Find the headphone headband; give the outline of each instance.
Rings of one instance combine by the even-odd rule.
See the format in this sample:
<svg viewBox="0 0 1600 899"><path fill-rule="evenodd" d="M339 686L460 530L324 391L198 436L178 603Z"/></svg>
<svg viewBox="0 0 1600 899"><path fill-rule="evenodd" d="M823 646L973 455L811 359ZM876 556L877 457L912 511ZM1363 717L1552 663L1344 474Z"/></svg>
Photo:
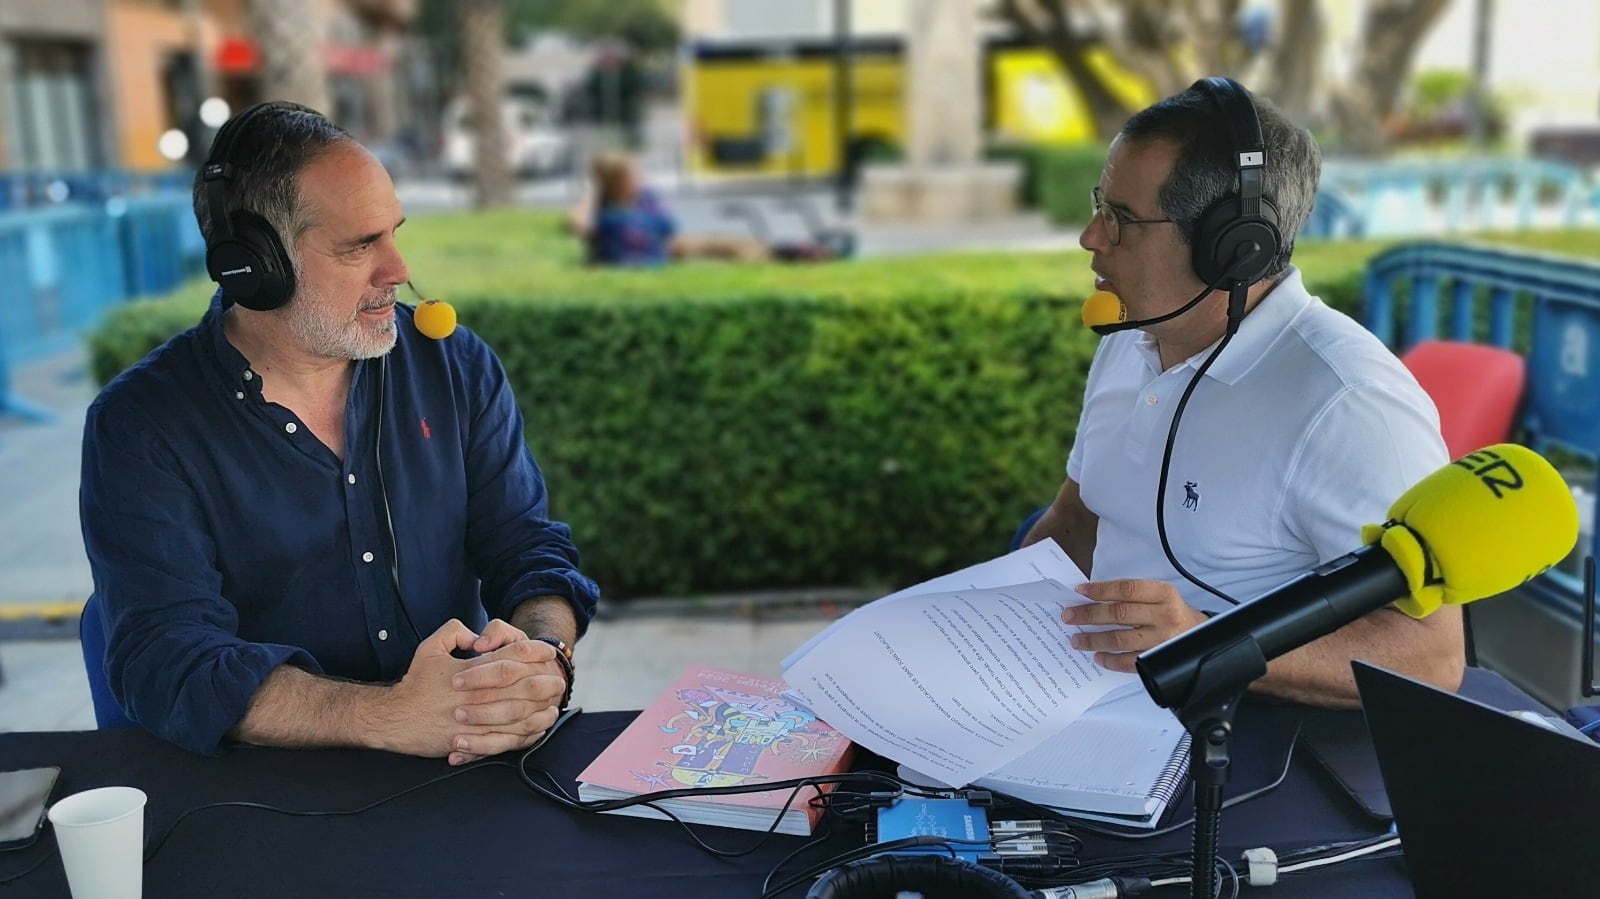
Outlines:
<svg viewBox="0 0 1600 899"><path fill-rule="evenodd" d="M256 104L225 123L218 132L200 172L211 227L207 239L206 263L209 274L223 289L224 303L236 303L252 310L267 311L283 306L295 293L296 283L291 259L279 236L262 216L246 209L229 209L236 203L236 176L240 169L233 162L235 145L250 124L268 110L315 112L297 104L275 101Z"/></svg>
<svg viewBox="0 0 1600 899"><path fill-rule="evenodd" d="M269 109L282 108L284 104L273 102L257 103L225 123L214 138L209 154L201 169L202 180L205 184L214 240L232 239L234 235L228 205L231 195L230 185L237 171L232 162L233 146L250 121Z"/></svg>
<svg viewBox="0 0 1600 899"><path fill-rule="evenodd" d="M1194 87L1208 94L1223 112L1230 130L1232 153L1239 180L1240 214L1246 216L1260 215L1266 157L1265 140L1253 100L1242 86L1231 79L1223 77L1207 77L1196 81Z"/></svg>
<svg viewBox="0 0 1600 899"><path fill-rule="evenodd" d="M1241 85L1228 78L1210 77L1197 80L1191 88L1207 96L1226 120L1230 156L1237 181L1237 190L1214 201L1198 218L1192 243L1192 265L1198 277L1208 284L1222 284L1230 289L1230 321L1243 317L1244 294L1241 290L1264 277L1284 248L1275 207L1263 194L1267 157L1263 128L1253 99Z"/></svg>

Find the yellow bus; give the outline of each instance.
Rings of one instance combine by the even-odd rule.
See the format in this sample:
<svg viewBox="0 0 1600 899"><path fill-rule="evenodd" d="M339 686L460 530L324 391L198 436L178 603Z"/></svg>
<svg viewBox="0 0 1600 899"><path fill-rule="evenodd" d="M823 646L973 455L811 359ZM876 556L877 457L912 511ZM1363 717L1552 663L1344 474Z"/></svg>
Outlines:
<svg viewBox="0 0 1600 899"><path fill-rule="evenodd" d="M833 42L823 39L702 43L688 47L683 81L688 119L688 162L693 173L811 176L831 174L838 169L840 147L835 122L834 89L836 73ZM1069 145L1098 140L1087 106L1049 49L1013 41L997 41L984 46L985 107L983 119L989 139L1011 143ZM857 155L893 152L903 144L906 128L903 97L905 70L902 38L859 38L851 42L853 96L850 139ZM1117 66L1106 51L1097 48L1088 60L1107 85L1132 108L1139 108L1157 99L1147 82Z"/></svg>

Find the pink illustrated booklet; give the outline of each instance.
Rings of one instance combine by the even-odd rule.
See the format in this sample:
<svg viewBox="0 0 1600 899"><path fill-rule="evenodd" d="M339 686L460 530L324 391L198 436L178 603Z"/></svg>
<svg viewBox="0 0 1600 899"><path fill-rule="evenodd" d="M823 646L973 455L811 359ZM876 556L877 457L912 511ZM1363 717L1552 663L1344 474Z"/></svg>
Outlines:
<svg viewBox="0 0 1600 899"><path fill-rule="evenodd" d="M585 800L623 798L663 790L757 784L846 772L853 744L837 731L779 694L789 687L784 681L694 664L670 685L579 776L579 797ZM732 795L679 798L658 803L687 822L765 831L791 793L790 789ZM808 803L817 793L808 787L797 794L776 831L807 836L821 814ZM663 818L659 812L642 805L616 810L618 814Z"/></svg>

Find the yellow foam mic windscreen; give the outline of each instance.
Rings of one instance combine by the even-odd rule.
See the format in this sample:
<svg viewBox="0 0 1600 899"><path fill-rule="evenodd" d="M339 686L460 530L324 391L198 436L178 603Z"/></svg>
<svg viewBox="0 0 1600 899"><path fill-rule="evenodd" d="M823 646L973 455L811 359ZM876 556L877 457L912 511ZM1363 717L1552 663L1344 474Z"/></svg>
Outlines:
<svg viewBox="0 0 1600 899"><path fill-rule="evenodd" d="M1118 324L1126 320L1126 309L1118 296L1110 291L1096 290L1084 302L1082 309L1082 319L1084 324L1091 328Z"/></svg>
<svg viewBox="0 0 1600 899"><path fill-rule="evenodd" d="M441 340L450 336L457 326L457 315L452 305L440 300L425 300L416 307L413 319L416 329L426 336L436 340Z"/></svg>
<svg viewBox="0 0 1600 899"><path fill-rule="evenodd" d="M1406 576L1411 595L1394 605L1409 616L1420 618L1447 604L1460 604L1505 592L1552 567L1569 553L1577 542L1578 514L1571 491L1550 463L1533 451L1515 444L1497 444L1467 455L1437 471L1407 490L1389 509L1389 522L1363 527L1363 542L1381 544Z"/></svg>

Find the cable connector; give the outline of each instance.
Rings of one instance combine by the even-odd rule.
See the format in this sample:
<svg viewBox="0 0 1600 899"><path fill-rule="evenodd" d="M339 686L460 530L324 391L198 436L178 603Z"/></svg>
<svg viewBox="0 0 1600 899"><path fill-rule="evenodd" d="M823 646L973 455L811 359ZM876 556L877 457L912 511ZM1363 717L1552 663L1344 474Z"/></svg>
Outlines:
<svg viewBox="0 0 1600 899"><path fill-rule="evenodd" d="M1151 888L1152 884L1149 878L1113 876L1085 883L1068 886L1061 886L1033 891L1032 895L1041 899L1123 899L1141 895Z"/></svg>
<svg viewBox="0 0 1600 899"><path fill-rule="evenodd" d="M981 790L967 790L960 793L960 798L964 798L971 806L983 808L991 808L995 805L993 793L989 791Z"/></svg>
<svg viewBox="0 0 1600 899"><path fill-rule="evenodd" d="M1243 858L1247 865L1245 879L1252 886L1265 886L1275 884L1278 878L1278 857L1272 849L1264 846L1244 851Z"/></svg>

